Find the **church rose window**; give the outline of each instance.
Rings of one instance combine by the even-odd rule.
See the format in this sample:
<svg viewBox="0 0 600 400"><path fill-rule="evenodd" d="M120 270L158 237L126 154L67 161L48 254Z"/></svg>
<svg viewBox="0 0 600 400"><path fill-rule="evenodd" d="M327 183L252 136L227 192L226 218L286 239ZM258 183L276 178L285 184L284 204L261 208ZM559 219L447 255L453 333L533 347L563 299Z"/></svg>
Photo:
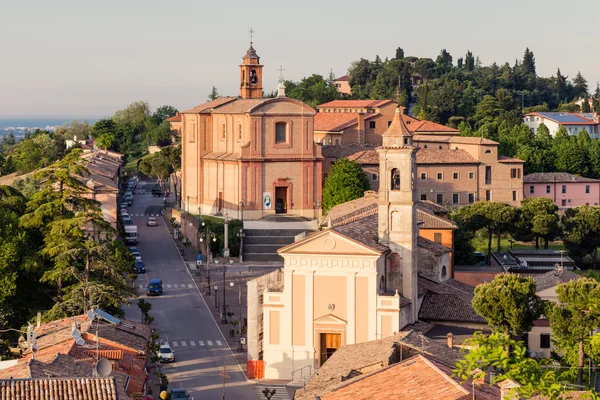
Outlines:
<svg viewBox="0 0 600 400"><path fill-rule="evenodd" d="M286 131L287 127L285 122L277 122L275 125L276 130L275 135L275 143L285 143L286 141Z"/></svg>

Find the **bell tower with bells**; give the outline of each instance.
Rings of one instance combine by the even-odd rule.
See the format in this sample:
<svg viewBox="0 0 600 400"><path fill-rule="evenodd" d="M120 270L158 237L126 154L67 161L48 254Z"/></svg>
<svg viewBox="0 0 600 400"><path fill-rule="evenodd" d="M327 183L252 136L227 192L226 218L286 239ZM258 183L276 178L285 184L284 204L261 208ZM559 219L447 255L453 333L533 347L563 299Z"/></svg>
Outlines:
<svg viewBox="0 0 600 400"><path fill-rule="evenodd" d="M263 65L260 64L260 59L253 47L253 42L252 42L254 30L251 28L249 32L251 36L250 46L243 58L243 62L240 66L240 97L244 99L249 99L262 98L263 85L262 84L262 69Z"/></svg>
<svg viewBox="0 0 600 400"><path fill-rule="evenodd" d="M401 287L387 289L396 290L404 297L412 301L408 323L413 323L418 319L417 312L418 297L417 286L417 243L418 231L416 215L417 194L415 188L416 162L416 150L413 144L413 137L400 116L401 108L397 108L392 123L382 136L382 146L378 148L379 158L380 184L378 202L378 238L380 243L389 247L392 253L397 253L401 261Z"/></svg>

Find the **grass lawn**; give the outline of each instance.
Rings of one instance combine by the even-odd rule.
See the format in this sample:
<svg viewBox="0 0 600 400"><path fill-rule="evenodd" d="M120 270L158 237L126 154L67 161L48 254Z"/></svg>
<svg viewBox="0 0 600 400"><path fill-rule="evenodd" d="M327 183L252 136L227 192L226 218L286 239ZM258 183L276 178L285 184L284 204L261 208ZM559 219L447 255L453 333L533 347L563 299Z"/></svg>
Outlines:
<svg viewBox="0 0 600 400"><path fill-rule="evenodd" d="M223 224L225 219L217 217L208 215L203 215L201 216L203 221L213 223L219 224ZM196 214L190 214L193 218L198 219L200 215Z"/></svg>
<svg viewBox="0 0 600 400"><path fill-rule="evenodd" d="M151 154L145 154L141 156L136 158L134 158L130 157L125 165L125 170L129 173L133 173L137 172L137 170L138 162L142 159L149 156Z"/></svg>
<svg viewBox="0 0 600 400"><path fill-rule="evenodd" d="M472 243L476 251L483 251L487 253L488 238L485 236L480 237L476 236L472 241ZM535 249L535 242L518 242L514 241L512 245L513 249ZM513 239L509 236L504 236L504 234L501 238L501 249L504 251L511 248L510 244L509 239ZM562 242L550 242L548 248L549 249L555 249L553 250L565 249ZM494 234L492 242L492 251L496 251L497 247L497 236ZM540 242L540 249L543 250L543 242Z"/></svg>

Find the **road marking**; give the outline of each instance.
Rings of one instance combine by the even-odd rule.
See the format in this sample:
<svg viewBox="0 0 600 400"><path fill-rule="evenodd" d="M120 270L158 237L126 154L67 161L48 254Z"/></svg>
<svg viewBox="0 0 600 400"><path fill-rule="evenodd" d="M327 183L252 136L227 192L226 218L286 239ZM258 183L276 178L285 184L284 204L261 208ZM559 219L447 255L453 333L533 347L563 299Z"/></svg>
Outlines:
<svg viewBox="0 0 600 400"><path fill-rule="evenodd" d="M190 345L193 347L197 346L196 345L195 341L190 341Z"/></svg>
<svg viewBox="0 0 600 400"><path fill-rule="evenodd" d="M213 344L212 341L208 340L210 341L207 341L207 345L210 346L214 345Z"/></svg>
<svg viewBox="0 0 600 400"><path fill-rule="evenodd" d="M178 347L178 344L175 340L173 343L172 341L173 347Z"/></svg>
<svg viewBox="0 0 600 400"><path fill-rule="evenodd" d="M164 285L168 288L171 288L171 284L166 284Z"/></svg>
<svg viewBox="0 0 600 400"><path fill-rule="evenodd" d="M143 289L144 288L143 285L138 285L139 287L139 289Z"/></svg>
<svg viewBox="0 0 600 400"><path fill-rule="evenodd" d="M188 288L191 288L189 289L193 288L193 285L192 284L188 284Z"/></svg>
<svg viewBox="0 0 600 400"><path fill-rule="evenodd" d="M181 343L182 347L187 347L187 342L186 341L182 341Z"/></svg>
<svg viewBox="0 0 600 400"><path fill-rule="evenodd" d="M205 346L204 341L199 341L199 345L201 346Z"/></svg>
<svg viewBox="0 0 600 400"><path fill-rule="evenodd" d="M178 284L173 284L174 289L175 288L178 288Z"/></svg>
<svg viewBox="0 0 600 400"><path fill-rule="evenodd" d="M222 344L220 340L217 340L216 342L217 346L222 346Z"/></svg>

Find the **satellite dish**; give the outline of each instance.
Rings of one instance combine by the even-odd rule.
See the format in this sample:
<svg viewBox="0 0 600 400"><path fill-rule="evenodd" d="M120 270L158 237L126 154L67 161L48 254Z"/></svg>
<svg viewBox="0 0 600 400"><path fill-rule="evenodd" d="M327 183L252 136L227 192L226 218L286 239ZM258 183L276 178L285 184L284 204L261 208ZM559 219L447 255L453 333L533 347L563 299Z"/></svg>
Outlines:
<svg viewBox="0 0 600 400"><path fill-rule="evenodd" d="M37 344L34 343L31 347L31 349L34 354L38 352L38 348Z"/></svg>
<svg viewBox="0 0 600 400"><path fill-rule="evenodd" d="M94 320L96 316L95 312L93 310L89 310L87 313L87 317L91 320Z"/></svg>
<svg viewBox="0 0 600 400"><path fill-rule="evenodd" d="M112 370L112 366L111 362L107 359L106 358L103 358L99 359L95 366L95 370L98 375L99 376L104 378L109 376L111 374Z"/></svg>
<svg viewBox="0 0 600 400"><path fill-rule="evenodd" d="M74 329L72 332L72 338L76 340L76 341L82 338L80 331L78 329Z"/></svg>
<svg viewBox="0 0 600 400"><path fill-rule="evenodd" d="M76 340L76 344L80 346L84 346L86 342L85 341L83 338L78 339Z"/></svg>

